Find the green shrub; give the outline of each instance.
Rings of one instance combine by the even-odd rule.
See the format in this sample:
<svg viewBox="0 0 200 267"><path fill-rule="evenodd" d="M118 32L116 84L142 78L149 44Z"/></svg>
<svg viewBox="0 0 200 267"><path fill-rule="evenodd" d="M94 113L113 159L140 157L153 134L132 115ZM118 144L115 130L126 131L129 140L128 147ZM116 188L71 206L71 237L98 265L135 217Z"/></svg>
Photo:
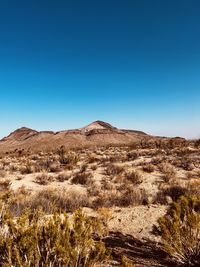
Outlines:
<svg viewBox="0 0 200 267"><path fill-rule="evenodd" d="M200 197L188 197L182 196L177 202L173 202L168 211L166 215L159 219L159 227L161 234L163 246L164 251L169 255L169 257L172 261L180 266L200 266Z"/></svg>
<svg viewBox="0 0 200 267"><path fill-rule="evenodd" d="M27 210L24 214L15 219L7 212L2 213L2 229L0 232L0 260L1 266L32 267L39 266L64 267L84 267L97 266L97 263L102 263L109 257L109 253L101 239L96 242L93 238L94 233L101 235L101 226L97 220L92 220L85 215L81 210L76 211L71 219L65 214L54 213L52 216L47 216L37 210L34 214Z"/></svg>

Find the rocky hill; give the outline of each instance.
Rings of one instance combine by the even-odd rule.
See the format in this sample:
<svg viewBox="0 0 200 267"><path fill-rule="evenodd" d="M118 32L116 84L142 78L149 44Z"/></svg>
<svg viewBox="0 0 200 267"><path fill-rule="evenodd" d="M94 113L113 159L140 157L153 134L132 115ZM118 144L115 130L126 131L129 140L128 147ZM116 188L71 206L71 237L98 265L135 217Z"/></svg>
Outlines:
<svg viewBox="0 0 200 267"><path fill-rule="evenodd" d="M0 142L0 152L6 152L18 150L22 149L27 150L36 151L45 150L52 150L58 147L63 145L67 148L90 146L116 145L114 144L121 145L133 143L144 139L148 139L151 137L143 132L131 130L122 130L112 126L108 123L101 121L96 121L86 126L78 129L70 130L66 130L57 132L49 131L38 131L23 127L14 131L8 136L3 138Z"/></svg>

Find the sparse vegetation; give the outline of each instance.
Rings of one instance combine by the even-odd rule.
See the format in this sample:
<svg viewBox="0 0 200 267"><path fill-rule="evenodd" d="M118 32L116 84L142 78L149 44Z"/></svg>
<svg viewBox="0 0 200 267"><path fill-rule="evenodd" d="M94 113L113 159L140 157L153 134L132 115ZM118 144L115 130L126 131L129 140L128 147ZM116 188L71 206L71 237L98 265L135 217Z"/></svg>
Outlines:
<svg viewBox="0 0 200 267"><path fill-rule="evenodd" d="M53 213L51 217L47 217L38 210L33 213L27 211L20 216L15 221L9 211L2 208L1 219L3 225L2 229L7 228L6 233L4 230L0 232L0 261L2 266L50 266L54 267L63 266L95 266L109 259L109 251L101 240L98 241L93 239L93 234L96 233L101 238L101 226L98 220L91 220L80 210L75 212L71 220L69 220L66 214Z"/></svg>
<svg viewBox="0 0 200 267"><path fill-rule="evenodd" d="M72 213L81 208L93 218L98 217L103 225L105 231L109 236L111 231L123 231L129 235L140 238L151 239L160 242L160 237L153 235L153 225L161 215L169 219L169 212L164 216L167 208L171 207L182 199L191 196L199 198L200 194L200 158L199 148L193 143L183 146L176 140L170 143L161 141L157 143L147 141L129 147L123 146L114 146L68 150L63 147L51 152L41 152L32 154L25 151L21 153L8 153L0 159L0 199L9 200L10 213L16 218L24 216L25 211L28 206L32 215L39 211L50 216L56 212L61 213ZM131 266L135 261L126 257L121 260L120 256L118 260L122 266ZM173 259L173 264L179 264L170 253L169 258Z"/></svg>
<svg viewBox="0 0 200 267"><path fill-rule="evenodd" d="M141 174L137 171L133 171L131 172L127 172L125 175L125 179L126 179L132 183L132 184L136 185L142 183L142 178Z"/></svg>
<svg viewBox="0 0 200 267"><path fill-rule="evenodd" d="M71 181L73 184L77 184L86 185L90 182L92 178L92 174L89 172L81 172L83 171L76 173L73 177Z"/></svg>
<svg viewBox="0 0 200 267"><path fill-rule="evenodd" d="M199 266L200 264L200 208L200 199L196 197L180 197L177 202L173 202L170 207L166 215L159 219L159 227L162 238L163 248L169 256L169 259L176 264L180 266Z"/></svg>
<svg viewBox="0 0 200 267"><path fill-rule="evenodd" d="M35 179L35 182L41 185L46 185L53 181L52 175L51 177L48 173L40 173L42 174L37 175Z"/></svg>

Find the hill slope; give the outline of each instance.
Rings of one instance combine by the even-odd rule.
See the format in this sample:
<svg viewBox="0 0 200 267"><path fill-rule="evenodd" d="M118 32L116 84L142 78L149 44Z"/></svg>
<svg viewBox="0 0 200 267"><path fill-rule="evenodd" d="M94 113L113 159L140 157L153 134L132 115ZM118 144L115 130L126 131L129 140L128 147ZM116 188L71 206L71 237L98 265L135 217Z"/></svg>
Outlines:
<svg viewBox="0 0 200 267"><path fill-rule="evenodd" d="M68 130L56 132L48 131L43 131L39 132L25 127L18 129L0 141L0 152L15 151L13 150L22 149L35 151L46 150L52 150L62 145L63 145L67 148L89 146L96 146L100 145L102 146L112 144L128 144L142 140L151 137L146 134L142 132L138 131L130 130L121 130L113 126L108 123L101 121L96 121L84 127L73 130Z"/></svg>

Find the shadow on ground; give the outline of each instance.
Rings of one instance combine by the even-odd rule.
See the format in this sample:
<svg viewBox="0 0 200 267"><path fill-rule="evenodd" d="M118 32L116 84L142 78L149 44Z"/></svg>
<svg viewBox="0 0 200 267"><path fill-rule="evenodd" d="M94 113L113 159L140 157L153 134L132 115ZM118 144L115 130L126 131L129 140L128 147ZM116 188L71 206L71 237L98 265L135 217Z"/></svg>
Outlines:
<svg viewBox="0 0 200 267"><path fill-rule="evenodd" d="M134 238L133 236L129 235L123 235L122 233L118 232L111 232L109 236L104 239L106 246L112 247L112 251L113 257L116 261L120 261L120 260L123 255L127 257L132 260L136 267L150 267L175 266L171 264L166 260L166 255L161 249L158 244L148 240L144 242Z"/></svg>

